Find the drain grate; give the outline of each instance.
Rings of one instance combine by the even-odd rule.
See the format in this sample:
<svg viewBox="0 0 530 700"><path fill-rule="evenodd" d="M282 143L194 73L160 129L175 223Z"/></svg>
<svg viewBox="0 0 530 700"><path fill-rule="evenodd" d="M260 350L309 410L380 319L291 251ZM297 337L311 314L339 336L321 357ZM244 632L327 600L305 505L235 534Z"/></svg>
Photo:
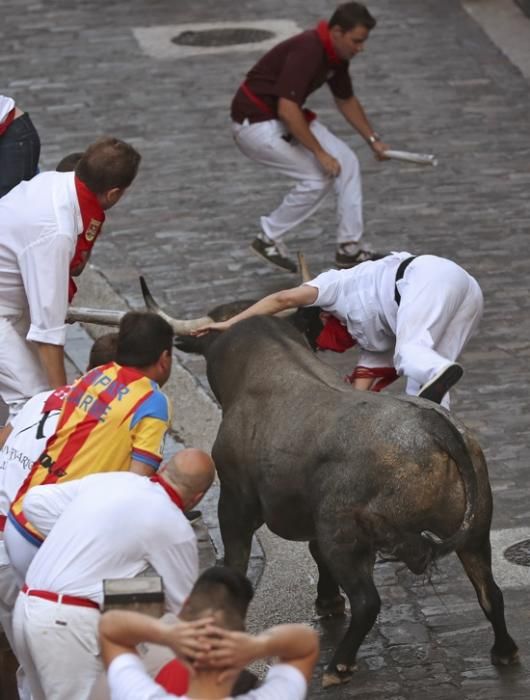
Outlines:
<svg viewBox="0 0 530 700"><path fill-rule="evenodd" d="M526 567L530 567L530 539L526 539L508 547L504 552L505 559L511 563Z"/></svg>
<svg viewBox="0 0 530 700"><path fill-rule="evenodd" d="M248 28L235 28L208 29L198 31L190 30L185 31L170 40L178 46L202 47L218 47L261 42L274 38L275 34L270 31Z"/></svg>

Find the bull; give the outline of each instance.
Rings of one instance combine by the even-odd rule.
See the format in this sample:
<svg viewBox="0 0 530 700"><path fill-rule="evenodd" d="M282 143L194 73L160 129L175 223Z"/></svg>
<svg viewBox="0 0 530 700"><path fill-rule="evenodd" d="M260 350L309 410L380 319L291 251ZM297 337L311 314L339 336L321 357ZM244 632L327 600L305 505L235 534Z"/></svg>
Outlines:
<svg viewBox="0 0 530 700"><path fill-rule="evenodd" d="M373 577L377 552L405 564L414 574L422 574L443 556L455 551L476 592L480 606L493 627L492 663L502 666L518 662L518 648L506 629L503 596L492 575L490 537L492 498L485 458L475 436L449 412L428 400L355 391L315 355L305 337L315 325L314 309L299 310L292 320L258 316L239 322L224 333L213 332L199 337L179 334L175 343L182 351L202 354L206 358L208 382L222 409L222 420L212 451L221 484L218 513L225 554L225 564L246 572L253 533L263 524L286 540L306 541L318 568L316 611L321 615L344 614L346 593L351 609L350 624L325 670L322 682L324 687L350 680L359 647L377 619L381 602ZM205 318L187 322L186 329L171 319L178 334L204 325ZM235 314L238 306L209 314L216 320ZM149 307L158 309L144 284L144 296Z"/></svg>

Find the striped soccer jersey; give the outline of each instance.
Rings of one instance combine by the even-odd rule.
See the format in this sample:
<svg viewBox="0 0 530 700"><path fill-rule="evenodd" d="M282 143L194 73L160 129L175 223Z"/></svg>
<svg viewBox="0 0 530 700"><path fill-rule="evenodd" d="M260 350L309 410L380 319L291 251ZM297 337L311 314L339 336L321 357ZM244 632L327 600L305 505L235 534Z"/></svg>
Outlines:
<svg viewBox="0 0 530 700"><path fill-rule="evenodd" d="M157 470L162 458L163 442L169 423L169 402L156 383L134 368L121 366L112 362L88 372L73 385L63 404L55 433L48 440L44 450L21 487L11 506L9 518L15 526L29 541L38 546L44 538L26 519L22 510L24 497L28 490L34 486L78 479L92 473L129 470L131 459L140 461Z"/></svg>

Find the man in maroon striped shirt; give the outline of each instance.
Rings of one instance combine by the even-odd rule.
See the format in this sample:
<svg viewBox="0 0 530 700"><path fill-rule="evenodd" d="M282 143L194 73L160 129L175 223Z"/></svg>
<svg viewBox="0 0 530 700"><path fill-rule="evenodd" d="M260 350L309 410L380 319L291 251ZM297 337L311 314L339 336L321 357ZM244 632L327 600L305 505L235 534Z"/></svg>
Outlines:
<svg viewBox="0 0 530 700"><path fill-rule="evenodd" d="M327 82L338 109L346 119L370 145L377 159L384 160L387 147L373 129L358 98L354 94L348 69L350 60L363 50L366 41L376 22L365 6L356 2L348 2L338 7L328 22L322 20L315 29L303 32L279 44L264 55L250 71L234 97L231 110L234 139L240 150L251 159L271 167L298 182L270 215L261 217L261 232L251 245L253 252L272 264L295 273L298 267L290 257L282 239L285 234L306 219L318 208L328 191L334 187L338 200L338 218L336 264L340 267L348 267L380 256L363 248L361 244L363 229L361 180L358 159L351 149L333 134L303 105L310 94Z"/></svg>

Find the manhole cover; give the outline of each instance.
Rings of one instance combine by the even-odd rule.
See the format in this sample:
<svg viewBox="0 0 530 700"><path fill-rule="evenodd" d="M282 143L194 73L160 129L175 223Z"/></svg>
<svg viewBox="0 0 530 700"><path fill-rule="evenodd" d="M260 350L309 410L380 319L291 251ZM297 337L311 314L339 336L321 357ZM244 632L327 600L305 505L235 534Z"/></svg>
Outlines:
<svg viewBox="0 0 530 700"><path fill-rule="evenodd" d="M217 47L259 42L271 39L276 35L272 32L258 29L246 28L221 28L217 29L197 30L199 31L187 30L170 40L175 44L185 46Z"/></svg>
<svg viewBox="0 0 530 700"><path fill-rule="evenodd" d="M504 552L505 559L514 564L522 566L530 567L530 540L527 539L510 546Z"/></svg>

